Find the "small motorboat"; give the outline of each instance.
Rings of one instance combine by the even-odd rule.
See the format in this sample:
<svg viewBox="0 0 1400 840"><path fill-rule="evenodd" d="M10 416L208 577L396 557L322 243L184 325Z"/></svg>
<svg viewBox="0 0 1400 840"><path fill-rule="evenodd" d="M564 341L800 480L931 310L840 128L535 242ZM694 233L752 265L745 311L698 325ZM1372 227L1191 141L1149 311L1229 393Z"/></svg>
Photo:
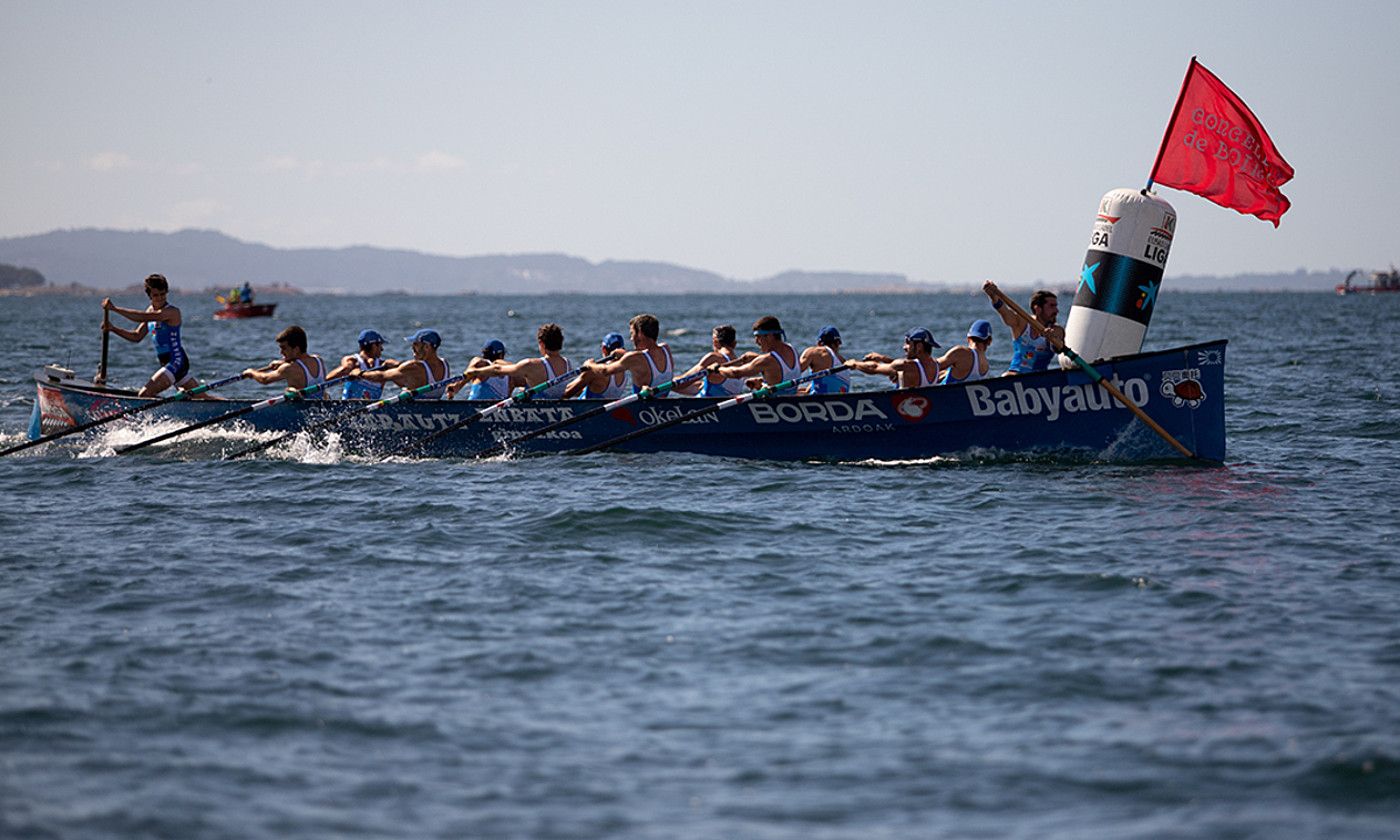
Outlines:
<svg viewBox="0 0 1400 840"><path fill-rule="evenodd" d="M222 309L215 310L213 317L217 320L235 319L272 316L277 304L273 303L239 303L235 304L225 304Z"/></svg>

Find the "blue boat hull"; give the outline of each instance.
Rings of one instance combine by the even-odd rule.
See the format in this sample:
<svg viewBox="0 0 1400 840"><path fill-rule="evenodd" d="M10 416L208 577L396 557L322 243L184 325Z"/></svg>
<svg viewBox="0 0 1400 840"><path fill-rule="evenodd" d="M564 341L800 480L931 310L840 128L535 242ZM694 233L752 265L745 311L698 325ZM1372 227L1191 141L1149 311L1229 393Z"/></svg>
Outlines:
<svg viewBox="0 0 1400 840"><path fill-rule="evenodd" d="M1183 459L1180 454L1081 371L1054 371L947 386L833 395L793 396L757 400L630 440L617 450L639 452L679 451L738 458L841 461L921 459L937 456L1063 456L1120 462ZM1095 366L1155 421L1204 461L1223 462L1225 455L1224 382L1225 340L1121 358ZM462 401L408 401L350 417L335 428L346 451L371 454L384 452L466 418L488 404ZM566 452L599 443L719 402L698 397L640 401L521 443L515 454ZM580 415L598 402L541 400L523 403L443 436L419 455L463 458L548 424ZM30 434L49 433L143 403L133 395L43 374L36 374L38 397ZM256 431L287 431L365 406L363 402L329 401L286 402L237 419ZM139 416L192 422L211 418L249 404L249 400L188 401L161 406Z"/></svg>

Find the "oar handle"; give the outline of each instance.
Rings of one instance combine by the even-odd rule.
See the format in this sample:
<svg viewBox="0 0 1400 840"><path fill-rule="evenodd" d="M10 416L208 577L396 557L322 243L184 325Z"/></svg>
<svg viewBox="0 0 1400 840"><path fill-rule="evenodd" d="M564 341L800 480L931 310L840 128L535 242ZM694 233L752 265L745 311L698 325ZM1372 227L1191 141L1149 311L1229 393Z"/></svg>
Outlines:
<svg viewBox="0 0 1400 840"><path fill-rule="evenodd" d="M1104 388L1121 404L1127 408L1140 420L1176 450L1186 457L1201 460L1199 456L1180 442L1118 388L1091 364L1076 353L999 288L993 286L992 290L999 299L1026 322L1036 334L1045 336L1055 350L1062 353L1081 368L1093 381Z"/></svg>
<svg viewBox="0 0 1400 840"><path fill-rule="evenodd" d="M110 335L109 326L110 312L104 308L103 313L103 326L101 340L101 351L99 365L93 380L94 384L104 385L107 381Z"/></svg>

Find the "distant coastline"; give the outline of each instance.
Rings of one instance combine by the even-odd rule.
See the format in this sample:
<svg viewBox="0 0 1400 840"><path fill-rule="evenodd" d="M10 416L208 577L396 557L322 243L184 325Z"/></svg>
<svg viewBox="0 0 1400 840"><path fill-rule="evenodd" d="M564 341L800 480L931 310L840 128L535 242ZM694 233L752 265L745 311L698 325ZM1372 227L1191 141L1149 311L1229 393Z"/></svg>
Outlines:
<svg viewBox="0 0 1400 840"><path fill-rule="evenodd" d="M154 270L166 275L178 294L217 294L248 281L259 293L376 295L403 294L418 296L478 294L551 295L666 294L913 294L975 292L981 281L933 283L889 272L791 270L759 279L735 279L701 269L654 261L605 261L597 263L566 254L548 253L454 257L362 246L334 249L283 249L241 241L214 230L165 232L79 229L0 239L0 262L39 271L48 281L44 285L0 288L0 296L64 295L83 296L140 291L139 280ZM1348 269L1300 270L1288 273L1199 276L1166 274L1164 291L1332 291L1348 273ZM1041 288L1069 291L1061 273L1058 280L1018 282L996 278L1008 292Z"/></svg>

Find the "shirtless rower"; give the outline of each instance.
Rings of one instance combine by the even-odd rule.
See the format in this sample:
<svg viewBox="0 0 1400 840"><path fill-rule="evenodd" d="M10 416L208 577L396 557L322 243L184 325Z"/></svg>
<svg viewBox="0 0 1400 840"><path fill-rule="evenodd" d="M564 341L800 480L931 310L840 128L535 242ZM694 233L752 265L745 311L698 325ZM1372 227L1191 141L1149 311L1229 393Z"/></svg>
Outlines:
<svg viewBox="0 0 1400 840"><path fill-rule="evenodd" d="M658 341L660 331L658 318L651 314L638 314L629 321L629 335L635 349L609 361L585 362L580 369L610 376L624 370L631 376L633 394L639 393L642 388L656 388L671 381L674 377L674 361L669 345Z"/></svg>
<svg viewBox="0 0 1400 840"><path fill-rule="evenodd" d="M281 331L275 338L282 360L266 368L244 370L244 375L261 384L272 384L285 381L287 389L298 390L326 382L326 366L321 357L307 353L308 338L301 326L293 325ZM309 397L315 399L324 399L324 389Z"/></svg>
<svg viewBox="0 0 1400 840"><path fill-rule="evenodd" d="M161 368L156 371L137 394L142 397L154 396L173 385L185 389L197 386L199 381L189 374L190 365L181 340L182 312L168 301L168 284L165 277L159 274L151 274L144 280L144 290L150 302L145 310L128 309L116 306L109 297L102 301L103 311L114 312L140 325L136 329L130 330L113 325L104 319L102 330L116 334L129 342L140 342L150 332Z"/></svg>
<svg viewBox="0 0 1400 840"><path fill-rule="evenodd" d="M796 349L784 341L785 334L777 316L768 315L759 319L753 324L752 333L759 352L744 360L715 367L714 372L726 378L744 380L750 388L773 385L796 378L800 373L800 358Z"/></svg>
<svg viewBox="0 0 1400 840"><path fill-rule="evenodd" d="M951 348L937 360L941 373L937 384L948 385L985 379L991 375L987 351L992 341L991 323L983 318L973 322L968 330L966 343Z"/></svg>
<svg viewBox="0 0 1400 840"><path fill-rule="evenodd" d="M401 362L397 365L376 370L354 370L349 375L353 378L359 378L376 383L392 382L405 390L415 390L426 385L436 385L416 398L420 400L442 399L445 390L444 381L450 378L450 364L437 354L442 340L437 330L425 328L417 331L404 339L410 342L414 358Z"/></svg>
<svg viewBox="0 0 1400 840"><path fill-rule="evenodd" d="M904 357L896 360L882 354L870 353L863 360L846 362L850 368L871 375L881 375L893 378L898 389L928 386L934 384L939 374L939 364L931 355L932 349L940 347L929 330L919 327L906 332L904 344Z"/></svg>

